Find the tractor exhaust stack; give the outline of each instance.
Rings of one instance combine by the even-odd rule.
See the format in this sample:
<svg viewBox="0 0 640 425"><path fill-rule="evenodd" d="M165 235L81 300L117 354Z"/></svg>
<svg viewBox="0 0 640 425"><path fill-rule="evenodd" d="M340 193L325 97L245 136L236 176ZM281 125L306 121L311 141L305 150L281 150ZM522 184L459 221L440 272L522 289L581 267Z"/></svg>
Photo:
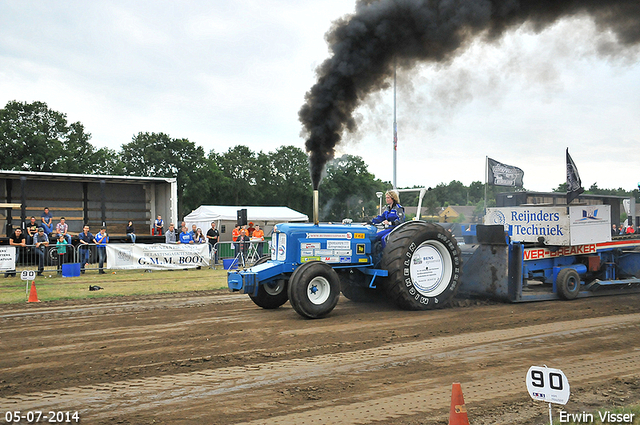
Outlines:
<svg viewBox="0 0 640 425"><path fill-rule="evenodd" d="M319 192L316 188L313 192L313 220L315 225L319 225Z"/></svg>

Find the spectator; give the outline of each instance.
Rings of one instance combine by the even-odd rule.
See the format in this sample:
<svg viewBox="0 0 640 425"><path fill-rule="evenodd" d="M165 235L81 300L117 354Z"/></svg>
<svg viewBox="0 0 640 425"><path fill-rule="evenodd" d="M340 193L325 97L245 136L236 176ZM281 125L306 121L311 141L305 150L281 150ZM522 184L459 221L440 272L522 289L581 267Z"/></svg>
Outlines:
<svg viewBox="0 0 640 425"><path fill-rule="evenodd" d="M38 227L35 216L32 216L29 223L28 223L26 228L27 232L27 242L28 246L33 244L33 240L35 236L37 233Z"/></svg>
<svg viewBox="0 0 640 425"><path fill-rule="evenodd" d="M103 269L104 263L106 259L106 245L109 240L105 227L101 227L99 233L95 236L94 240L95 244L96 242L99 265L99 274L105 274Z"/></svg>
<svg viewBox="0 0 640 425"><path fill-rule="evenodd" d="M238 238L239 244L244 258L247 259L248 251L250 244L250 239L248 235L247 229L247 225L241 227L240 231L240 235Z"/></svg>
<svg viewBox="0 0 640 425"><path fill-rule="evenodd" d="M63 235L68 244L71 244L71 237L68 233L68 224L66 224L66 222L65 217L61 217L59 222L56 226L56 230L58 235Z"/></svg>
<svg viewBox="0 0 640 425"><path fill-rule="evenodd" d="M53 217L51 213L50 212L48 207L45 207L43 212L41 216L42 227L43 227L46 234L49 235L53 232L53 226L52 221Z"/></svg>
<svg viewBox="0 0 640 425"><path fill-rule="evenodd" d="M177 237L174 225L175 224L171 223L170 224L169 228L165 235L165 242L168 243L176 243L177 241Z"/></svg>
<svg viewBox="0 0 640 425"><path fill-rule="evenodd" d="M247 229L247 233L249 237L252 237L255 229L254 227L254 223L253 222L249 222L249 227Z"/></svg>
<svg viewBox="0 0 640 425"><path fill-rule="evenodd" d="M635 233L633 225L630 225L626 228L625 233L626 234L633 234Z"/></svg>
<svg viewBox="0 0 640 425"><path fill-rule="evenodd" d="M44 227L40 227L37 233L34 238L34 243L36 255L38 256L38 271L36 275L41 276L44 269L45 252L46 246L50 245L48 237L44 231Z"/></svg>
<svg viewBox="0 0 640 425"><path fill-rule="evenodd" d="M618 231L617 226L614 222L614 224L612 224L611 236L616 236L618 235Z"/></svg>
<svg viewBox="0 0 640 425"><path fill-rule="evenodd" d="M164 224L161 215L158 215L156 220L154 222L154 227L152 233L153 235L157 235L159 236L163 235L163 226Z"/></svg>
<svg viewBox="0 0 640 425"><path fill-rule="evenodd" d="M56 245L58 256L58 274L62 274L62 265L66 263L66 257L67 241L64 234L58 233L58 239Z"/></svg>
<svg viewBox="0 0 640 425"><path fill-rule="evenodd" d="M193 223L192 228L189 233L191 233L192 237L194 237L194 241L195 239L195 234L196 236L197 227L195 223L194 225Z"/></svg>
<svg viewBox="0 0 640 425"><path fill-rule="evenodd" d="M206 243L206 239L201 229L199 228L197 228L193 237L195 243L197 244Z"/></svg>
<svg viewBox="0 0 640 425"><path fill-rule="evenodd" d="M180 232L178 243L183 244L192 244L195 242L194 241L193 237L189 231L188 231L186 226L183 226L181 234Z"/></svg>
<svg viewBox="0 0 640 425"><path fill-rule="evenodd" d="M219 232L216 228L216 226L215 222L211 222L211 227L208 231L206 235L207 238L209 243L210 252L212 251L210 250L215 250L215 257L214 261L216 265L218 262L218 253L216 244L218 243L219 237Z"/></svg>
<svg viewBox="0 0 640 425"><path fill-rule="evenodd" d="M131 239L132 243L135 243L136 239L135 231L133 223L131 220L129 220L127 225L126 230L127 236Z"/></svg>
<svg viewBox="0 0 640 425"><path fill-rule="evenodd" d="M22 228L16 228L9 240L9 244L16 247L15 262L15 268L11 271L5 272L4 277L6 278L10 275L16 277L16 271L19 260L21 254L22 248L26 247L26 239L22 232Z"/></svg>
<svg viewBox="0 0 640 425"><path fill-rule="evenodd" d="M233 246L235 251L235 255L239 254L240 250L240 246L237 242L240 235L240 225L236 224L235 228L232 231L232 236Z"/></svg>
<svg viewBox="0 0 640 425"><path fill-rule="evenodd" d="M254 230L251 238L253 241L257 241L257 244L256 251L261 258L264 254L263 253L264 239L264 234L263 230L261 230L259 225L255 225L255 229Z"/></svg>
<svg viewBox="0 0 640 425"><path fill-rule="evenodd" d="M89 230L89 226L85 224L83 228L83 232L79 233L79 241L80 245L79 248L81 268L81 273L85 273L85 268L88 264L90 260L90 244L94 242L94 237Z"/></svg>

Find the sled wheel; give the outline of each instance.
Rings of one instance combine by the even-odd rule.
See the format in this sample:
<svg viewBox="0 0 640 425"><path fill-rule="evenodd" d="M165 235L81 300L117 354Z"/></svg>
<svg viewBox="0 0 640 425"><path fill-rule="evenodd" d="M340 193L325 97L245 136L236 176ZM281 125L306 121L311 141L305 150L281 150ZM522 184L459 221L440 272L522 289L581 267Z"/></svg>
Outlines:
<svg viewBox="0 0 640 425"><path fill-rule="evenodd" d="M288 289L288 294L289 300L294 309L302 316L308 318L319 318L324 316L331 312L337 304L340 292L340 280L334 269L330 266L323 262L317 261L312 261L301 265L294 272L289 280Z"/></svg>
<svg viewBox="0 0 640 425"><path fill-rule="evenodd" d="M288 299L287 288L287 281L280 279L273 282L261 284L258 288L258 292L256 296L250 295L251 300L258 306L267 309L275 309L286 303ZM264 263L271 258L268 256L263 256L253 265L256 266Z"/></svg>
<svg viewBox="0 0 640 425"><path fill-rule="evenodd" d="M578 272L574 269L570 268L566 268L559 271L556 281L556 286L559 297L565 300L571 300L576 298L580 290L580 278Z"/></svg>
<svg viewBox="0 0 640 425"><path fill-rule="evenodd" d="M378 302L383 299L382 293L385 291L373 289L368 287L368 284L371 278L358 271L346 270L338 273L341 285L341 291L344 296L351 301L358 303L367 303Z"/></svg>
<svg viewBox="0 0 640 425"><path fill-rule="evenodd" d="M424 310L442 307L452 300L456 293L460 284L461 270L461 253L456 241L451 233L438 225L417 221L406 223L395 230L389 235L380 267L387 270L389 275L385 283L387 293L392 301L401 308L411 310Z"/></svg>

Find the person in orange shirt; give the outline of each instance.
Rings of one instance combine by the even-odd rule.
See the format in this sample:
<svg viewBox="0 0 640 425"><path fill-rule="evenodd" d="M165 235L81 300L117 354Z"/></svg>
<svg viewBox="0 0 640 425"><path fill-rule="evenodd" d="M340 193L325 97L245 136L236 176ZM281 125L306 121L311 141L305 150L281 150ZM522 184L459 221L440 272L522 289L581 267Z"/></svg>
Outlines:
<svg viewBox="0 0 640 425"><path fill-rule="evenodd" d="M236 224L235 228L232 231L232 240L234 243L235 255L236 255L240 252L240 248L239 243L236 243L240 235L240 225Z"/></svg>
<svg viewBox="0 0 640 425"><path fill-rule="evenodd" d="M259 241L261 241L257 243L256 251L261 258L264 254L263 255L264 234L263 230L261 230L259 225L255 225L255 228L252 234L252 240Z"/></svg>

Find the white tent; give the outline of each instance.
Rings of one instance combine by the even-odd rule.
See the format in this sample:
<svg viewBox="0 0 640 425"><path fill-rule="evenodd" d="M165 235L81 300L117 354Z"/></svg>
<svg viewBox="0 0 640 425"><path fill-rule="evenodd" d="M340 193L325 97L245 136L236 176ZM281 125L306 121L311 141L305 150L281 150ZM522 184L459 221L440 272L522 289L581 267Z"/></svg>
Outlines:
<svg viewBox="0 0 640 425"><path fill-rule="evenodd" d="M230 240L231 229L227 229L224 235L221 229L222 225L229 226L233 226L237 221L237 211L241 209L247 209L247 221L261 225L266 235L270 231L269 227L281 222L304 222L308 221L308 216L287 207L277 206L210 206L202 205L183 218L189 229L194 224L206 233L211 226L211 222L216 222L218 228L221 232L221 240Z"/></svg>

